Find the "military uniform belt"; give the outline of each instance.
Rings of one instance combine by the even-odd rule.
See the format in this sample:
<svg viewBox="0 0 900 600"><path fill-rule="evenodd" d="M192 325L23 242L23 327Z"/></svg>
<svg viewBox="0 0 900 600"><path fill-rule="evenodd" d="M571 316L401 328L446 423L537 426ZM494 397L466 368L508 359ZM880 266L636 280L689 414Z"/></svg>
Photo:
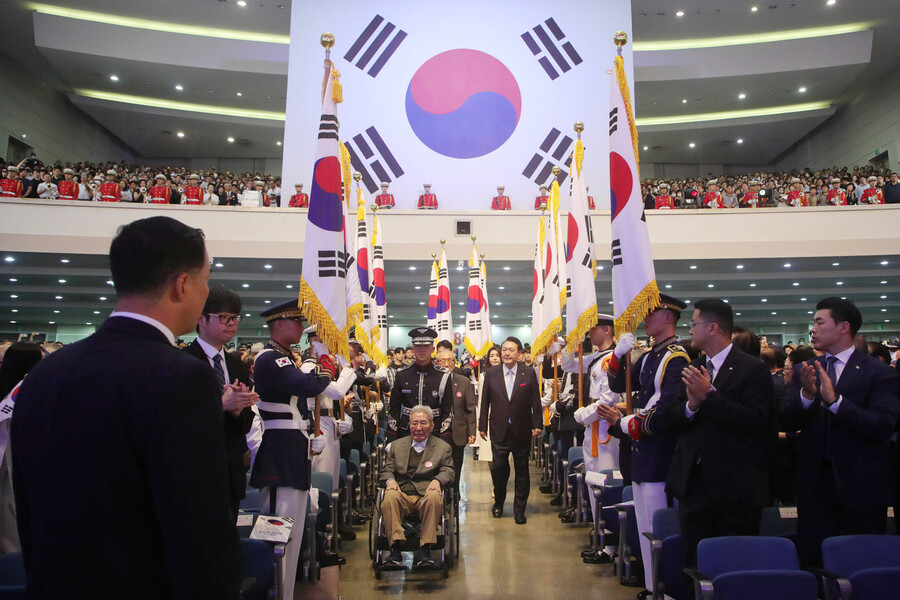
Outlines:
<svg viewBox="0 0 900 600"><path fill-rule="evenodd" d="M302 419L298 420L280 419L274 419L270 420L264 420L264 430L290 430L307 431L308 427L307 421Z"/></svg>

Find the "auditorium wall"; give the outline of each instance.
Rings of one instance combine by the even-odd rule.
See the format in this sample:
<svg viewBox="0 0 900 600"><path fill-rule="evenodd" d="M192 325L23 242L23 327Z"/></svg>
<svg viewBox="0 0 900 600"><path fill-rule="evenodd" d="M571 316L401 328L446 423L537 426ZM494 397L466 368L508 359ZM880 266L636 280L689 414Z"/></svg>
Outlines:
<svg viewBox="0 0 900 600"><path fill-rule="evenodd" d="M6 158L8 136L15 137L33 148L38 158L46 163L87 160L92 161L123 160L132 161L135 157L134 151L93 119L71 104L65 96L45 84L37 75L22 68L9 59L5 57L0 63L0 153Z"/></svg>
<svg viewBox="0 0 900 600"><path fill-rule="evenodd" d="M207 171L214 170L219 173L229 172L234 173L242 173L249 172L277 176L281 176L282 166L282 158L243 158L187 157L165 157L161 158L143 158L139 160L143 163L161 167L168 166L184 166L193 171ZM309 177L312 173L312 166L310 166Z"/></svg>
<svg viewBox="0 0 900 600"><path fill-rule="evenodd" d="M887 150L889 161L887 167L896 170L900 167L900 109L900 68L877 82L866 82L868 88L833 116L798 142L791 151L782 158L777 166L784 169L808 167L813 169L834 166L866 165L873 159Z"/></svg>

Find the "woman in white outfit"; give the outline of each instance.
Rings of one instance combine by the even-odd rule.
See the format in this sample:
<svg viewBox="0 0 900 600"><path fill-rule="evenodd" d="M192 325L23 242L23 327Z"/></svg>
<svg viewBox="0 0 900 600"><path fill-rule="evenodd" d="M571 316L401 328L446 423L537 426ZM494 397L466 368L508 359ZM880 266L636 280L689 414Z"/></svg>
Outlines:
<svg viewBox="0 0 900 600"><path fill-rule="evenodd" d="M476 417L481 414L481 401L485 372L487 368L501 364L500 350L498 346L494 346L489 351L487 357L487 365L480 373L477 386L478 402ZM476 449L477 460L490 463L492 459L490 436L488 435L487 439L483 439L479 436L476 436L476 440L473 445Z"/></svg>

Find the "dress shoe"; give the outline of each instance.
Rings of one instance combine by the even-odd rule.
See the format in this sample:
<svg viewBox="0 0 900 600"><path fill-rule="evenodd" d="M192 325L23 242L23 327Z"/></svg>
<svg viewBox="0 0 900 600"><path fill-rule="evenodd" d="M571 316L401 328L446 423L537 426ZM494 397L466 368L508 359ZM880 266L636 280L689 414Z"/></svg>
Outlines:
<svg viewBox="0 0 900 600"><path fill-rule="evenodd" d="M644 581L643 574L633 574L626 577L624 576L620 578L620 584L627 587L644 587Z"/></svg>
<svg viewBox="0 0 900 600"><path fill-rule="evenodd" d="M559 514L560 520L564 523L575 523L575 511L573 507Z"/></svg>
<svg viewBox="0 0 900 600"><path fill-rule="evenodd" d="M651 591L647 590L643 590L636 595L636 599L639 600L645 600L649 598L652 598L653 593Z"/></svg>
<svg viewBox="0 0 900 600"><path fill-rule="evenodd" d="M562 495L557 495L550 501L550 505L555 506L561 506L563 501Z"/></svg>
<svg viewBox="0 0 900 600"><path fill-rule="evenodd" d="M494 505L492 508L491 512L494 518L498 518L502 517L503 511L503 506L501 505Z"/></svg>
<svg viewBox="0 0 900 600"><path fill-rule="evenodd" d="M587 564L608 564L613 562L613 557L605 551L591 551L582 552L581 554L583 562Z"/></svg>
<svg viewBox="0 0 900 600"><path fill-rule="evenodd" d="M322 568L333 566L341 566L346 564L346 559L336 553L328 552L323 552L317 557L319 565Z"/></svg>
<svg viewBox="0 0 900 600"><path fill-rule="evenodd" d="M552 483L547 483L539 486L539 492L547 494L552 493Z"/></svg>
<svg viewBox="0 0 900 600"><path fill-rule="evenodd" d="M399 544L395 544L392 548L385 562L386 565L395 566L403 566L403 559Z"/></svg>
<svg viewBox="0 0 900 600"><path fill-rule="evenodd" d="M431 567L435 566L435 561L431 556L430 547L426 546L422 546L420 550L420 555L418 560L416 561L415 566L420 567Z"/></svg>
<svg viewBox="0 0 900 600"><path fill-rule="evenodd" d="M514 520L516 524L523 524L527 523L527 519L525 515L524 514L514 515Z"/></svg>
<svg viewBox="0 0 900 600"><path fill-rule="evenodd" d="M356 539L356 532L351 528L344 527L339 529L339 533L342 541L352 541Z"/></svg>

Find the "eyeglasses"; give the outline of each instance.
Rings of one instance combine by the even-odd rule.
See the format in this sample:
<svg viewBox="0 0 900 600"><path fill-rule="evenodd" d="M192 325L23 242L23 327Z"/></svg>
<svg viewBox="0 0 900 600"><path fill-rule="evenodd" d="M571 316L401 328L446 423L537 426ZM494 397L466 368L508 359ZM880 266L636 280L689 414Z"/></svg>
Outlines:
<svg viewBox="0 0 900 600"><path fill-rule="evenodd" d="M239 323L242 317L239 315L226 314L208 313L208 316L214 316L218 318L220 324L224 325L228 325L234 323Z"/></svg>
<svg viewBox="0 0 900 600"><path fill-rule="evenodd" d="M692 329L696 326L702 324L709 324L712 322L704 321L692 321L689 323L690 329Z"/></svg>

